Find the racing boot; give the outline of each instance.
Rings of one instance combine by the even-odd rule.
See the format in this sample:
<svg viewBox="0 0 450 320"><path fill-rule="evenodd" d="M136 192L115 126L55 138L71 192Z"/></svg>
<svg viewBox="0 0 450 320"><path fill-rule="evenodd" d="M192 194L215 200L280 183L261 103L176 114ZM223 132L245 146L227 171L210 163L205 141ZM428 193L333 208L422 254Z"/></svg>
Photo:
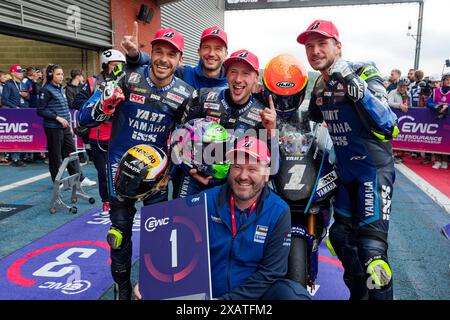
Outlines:
<svg viewBox="0 0 450 320"><path fill-rule="evenodd" d="M131 300L132 294L132 286L130 278L131 270L131 265L129 268L125 268L125 270L113 270L112 273L113 278L115 283L114 284L114 299L117 300Z"/></svg>

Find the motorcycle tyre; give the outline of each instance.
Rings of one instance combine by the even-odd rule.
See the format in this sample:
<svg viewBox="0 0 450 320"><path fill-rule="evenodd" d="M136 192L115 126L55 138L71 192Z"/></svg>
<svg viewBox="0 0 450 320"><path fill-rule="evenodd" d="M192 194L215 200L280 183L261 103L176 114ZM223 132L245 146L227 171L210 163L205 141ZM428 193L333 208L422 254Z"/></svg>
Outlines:
<svg viewBox="0 0 450 320"><path fill-rule="evenodd" d="M291 242L291 247L289 256L288 271L287 278L297 282L306 287L308 264L307 258L307 254L308 246L306 240L300 237L292 237Z"/></svg>

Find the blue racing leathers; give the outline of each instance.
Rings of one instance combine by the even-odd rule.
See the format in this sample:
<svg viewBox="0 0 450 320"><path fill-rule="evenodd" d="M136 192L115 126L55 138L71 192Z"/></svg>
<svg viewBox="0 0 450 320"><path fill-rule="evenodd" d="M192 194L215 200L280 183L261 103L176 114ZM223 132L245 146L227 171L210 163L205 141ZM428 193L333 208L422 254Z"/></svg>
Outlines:
<svg viewBox="0 0 450 320"><path fill-rule="evenodd" d="M336 170L342 183L338 188L334 203L335 215L335 222L330 230L330 240L345 269L344 280L351 291L351 299L393 299L392 273L388 263L387 250L387 239L392 196L395 173L391 146L388 140L396 131L396 118L387 105L386 92L378 72L373 65L359 63L349 64L355 75L365 81L363 97L356 99L349 97L348 87L344 80L339 81L332 78L327 82L321 75L317 80L312 91L309 109L313 120L319 122L326 121L332 139L336 156Z"/></svg>
<svg viewBox="0 0 450 320"><path fill-rule="evenodd" d="M111 249L111 256L112 262L111 267L113 278L118 285L120 298L128 300L131 296L131 286L130 279L132 244L131 239L133 220L136 211L135 206L135 200L129 199L122 199L116 195L113 182L121 158L128 149L138 144L149 144L159 147L170 155L167 148L171 133L175 126L175 123L179 121L185 108L191 101L193 89L180 79L174 77L169 85L161 88L156 86L149 77L150 68L148 65L138 66L124 66L125 75L118 82L126 99L115 108L108 152L108 181L111 205L110 215L112 227L108 235L116 238L117 247ZM93 107L101 97L97 89L89 100L84 104L79 114L79 123L84 126L97 126L102 118L94 118ZM167 200L167 191L162 191L143 200L145 205L161 201Z"/></svg>
<svg viewBox="0 0 450 320"><path fill-rule="evenodd" d="M287 271L290 246L290 236L291 220L289 207L282 199L266 186L257 201L256 208L249 217L249 209L242 211L235 206L236 226L237 233L233 238L230 205L231 190L228 183L205 191L207 197L209 238L213 293L213 297L227 300L260 299L274 282L284 277Z"/></svg>

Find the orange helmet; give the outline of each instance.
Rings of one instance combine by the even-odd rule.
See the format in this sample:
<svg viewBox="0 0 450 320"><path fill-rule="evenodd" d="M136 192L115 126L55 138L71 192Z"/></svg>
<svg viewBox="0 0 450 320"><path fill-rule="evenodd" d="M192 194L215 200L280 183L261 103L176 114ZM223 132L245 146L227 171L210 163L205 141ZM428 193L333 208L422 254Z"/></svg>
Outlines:
<svg viewBox="0 0 450 320"><path fill-rule="evenodd" d="M277 115L282 118L289 118L300 106L305 96L308 79L308 74L303 64L298 59L291 55L287 54L281 54L270 60L266 66L263 75L264 93L267 99L269 95L272 95Z"/></svg>

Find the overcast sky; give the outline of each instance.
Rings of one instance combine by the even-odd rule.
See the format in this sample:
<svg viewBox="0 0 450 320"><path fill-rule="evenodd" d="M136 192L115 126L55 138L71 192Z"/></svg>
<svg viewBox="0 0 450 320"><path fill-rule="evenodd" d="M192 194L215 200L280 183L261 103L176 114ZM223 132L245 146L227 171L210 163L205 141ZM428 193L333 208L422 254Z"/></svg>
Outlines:
<svg viewBox="0 0 450 320"><path fill-rule="evenodd" d="M259 58L261 69L273 57L281 53L290 53L300 58L304 63L308 70L312 70L307 61L304 50L304 46L297 43L296 38L299 33L303 31L316 19L332 20L338 28L343 48L343 56L346 60L355 61L371 60L375 62L383 75L388 75L393 68L399 68L405 75L410 68L414 67L415 47L416 41L411 37L406 35L408 31L408 23L411 22L411 34L417 34L417 24L419 8L419 4L397 4L395 5L373 5L334 7L233 11L225 11L225 29L228 34L229 44L229 53L245 48L255 53ZM424 9L423 32L419 67L428 75L441 74L446 59L450 59L450 26L449 22L450 0L426 0Z"/></svg>

